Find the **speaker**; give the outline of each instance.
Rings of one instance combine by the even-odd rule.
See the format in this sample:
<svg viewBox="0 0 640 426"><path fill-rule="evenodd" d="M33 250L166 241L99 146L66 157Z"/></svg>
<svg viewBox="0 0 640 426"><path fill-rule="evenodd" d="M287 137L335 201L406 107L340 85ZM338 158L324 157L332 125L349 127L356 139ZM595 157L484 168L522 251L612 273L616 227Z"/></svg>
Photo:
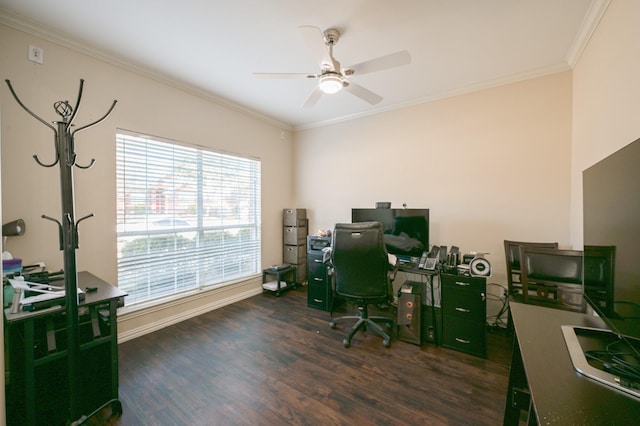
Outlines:
<svg viewBox="0 0 640 426"><path fill-rule="evenodd" d="M445 263L447 258L447 246L440 246L438 256L439 254L439 263Z"/></svg>
<svg viewBox="0 0 640 426"><path fill-rule="evenodd" d="M25 223L23 219L18 219L7 223L2 226L2 236L19 236L23 235L26 229Z"/></svg>
<svg viewBox="0 0 640 426"><path fill-rule="evenodd" d="M478 254L469 262L469 268L470 276L475 277L487 277L491 275L491 266L489 261L483 257L483 254Z"/></svg>

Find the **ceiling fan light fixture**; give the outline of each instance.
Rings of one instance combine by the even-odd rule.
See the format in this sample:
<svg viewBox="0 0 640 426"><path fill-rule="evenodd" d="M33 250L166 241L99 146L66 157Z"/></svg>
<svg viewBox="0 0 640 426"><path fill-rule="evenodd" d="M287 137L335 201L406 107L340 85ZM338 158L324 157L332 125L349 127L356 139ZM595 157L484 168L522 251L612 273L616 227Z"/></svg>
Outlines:
<svg viewBox="0 0 640 426"><path fill-rule="evenodd" d="M321 91L327 94L332 94L336 93L342 89L343 85L343 81L342 76L336 73L327 73L320 76L319 83L319 87Z"/></svg>

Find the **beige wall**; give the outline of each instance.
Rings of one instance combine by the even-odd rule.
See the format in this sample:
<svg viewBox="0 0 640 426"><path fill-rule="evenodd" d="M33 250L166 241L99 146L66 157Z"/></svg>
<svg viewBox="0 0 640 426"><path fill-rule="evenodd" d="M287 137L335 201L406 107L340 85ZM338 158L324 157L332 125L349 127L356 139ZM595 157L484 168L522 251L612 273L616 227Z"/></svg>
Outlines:
<svg viewBox="0 0 640 426"><path fill-rule="evenodd" d="M572 191L572 242L578 247L582 247L582 171L598 161L640 137L640 42L640 27L637 22L640 15L640 3L636 0L612 0L596 31L574 70L573 109Z"/></svg>
<svg viewBox="0 0 640 426"><path fill-rule="evenodd" d="M566 247L569 243L569 221L571 138L571 72L566 72L347 122L296 133L295 161L296 203L308 208L311 232L321 228L331 228L336 222L349 221L351 207L374 207L376 201L391 201L393 207L400 208L404 202L410 208L430 208L430 244L457 245L464 252L474 251L489 252L488 258L495 268L490 282L506 283L503 240L553 240Z"/></svg>
<svg viewBox="0 0 640 426"><path fill-rule="evenodd" d="M117 127L262 159L263 265L278 263L282 261L282 209L292 205L292 175L288 164L292 163L292 136L287 128L249 115L172 86L0 24L0 77L9 79L24 104L47 121L59 119L51 106L58 100L68 100L75 105L80 78L85 79L83 99L75 123L79 126L94 122L106 112L114 99L118 100L115 110L105 122L78 134L76 144L79 164L86 165L94 157L96 165L88 170L74 169L76 219L94 212L95 217L80 223L80 248L77 252L78 270L88 270L112 283L117 283L115 180L115 134ZM58 167L42 168L31 158L35 153L44 163L52 162L55 156L53 132L34 119L18 106L3 80L0 90L0 101L2 116L2 215L4 222L23 217L27 227L26 235L9 239L7 249L26 263L44 261L50 269L62 268L62 253L58 248L58 235L56 225L39 217L43 214L60 219L60 188ZM209 293L205 299L189 299L187 304L170 305L169 309L128 316L123 315L120 330L124 334L166 323L260 291L260 280L256 278L233 288ZM44 66L27 61L27 50L30 43L44 48Z"/></svg>

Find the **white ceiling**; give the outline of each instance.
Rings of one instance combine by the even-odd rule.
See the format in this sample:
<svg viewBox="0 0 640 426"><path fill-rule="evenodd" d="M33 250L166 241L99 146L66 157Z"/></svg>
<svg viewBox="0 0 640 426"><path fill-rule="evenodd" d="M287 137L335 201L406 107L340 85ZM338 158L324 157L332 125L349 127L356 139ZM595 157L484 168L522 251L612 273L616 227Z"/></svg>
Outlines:
<svg viewBox="0 0 640 426"><path fill-rule="evenodd" d="M143 71L259 114L295 129L301 129L398 108L484 88L570 69L575 63L609 2L604 0L320 0L0 0L0 21L57 42ZM288 72L319 73L319 67L299 33L300 25L339 29L343 34L334 49L335 57L346 66L398 51L409 50L412 62L398 68L352 77L353 81L382 96L384 101L372 106L346 92L323 96L313 108L302 108L317 80L295 80L255 79L252 72Z"/></svg>

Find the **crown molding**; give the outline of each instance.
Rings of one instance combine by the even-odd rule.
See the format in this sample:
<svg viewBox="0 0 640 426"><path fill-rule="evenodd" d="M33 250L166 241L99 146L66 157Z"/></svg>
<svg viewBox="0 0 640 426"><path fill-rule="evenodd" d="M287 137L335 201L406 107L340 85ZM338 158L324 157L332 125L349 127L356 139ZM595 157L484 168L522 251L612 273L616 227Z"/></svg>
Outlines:
<svg viewBox="0 0 640 426"><path fill-rule="evenodd" d="M344 122L406 108L472 93L542 77L554 74L572 70L572 67L566 63L559 63L551 66L509 75L500 78L474 83L458 88L442 92L425 97L417 98L408 102L399 103L380 108L376 108L363 113L355 114L302 126L294 127L293 131L301 131Z"/></svg>
<svg viewBox="0 0 640 426"><path fill-rule="evenodd" d="M131 72L199 97L208 101L277 127L283 130L292 131L292 126L216 95L212 93L204 91L177 79L148 69L112 55L105 54L96 49L57 34L0 7L0 23L15 29L48 41L63 47Z"/></svg>
<svg viewBox="0 0 640 426"><path fill-rule="evenodd" d="M571 47L570 48L566 58L567 63L573 68L575 67L581 56L584 50L588 44L599 23L610 4L611 0L593 0L577 34Z"/></svg>

